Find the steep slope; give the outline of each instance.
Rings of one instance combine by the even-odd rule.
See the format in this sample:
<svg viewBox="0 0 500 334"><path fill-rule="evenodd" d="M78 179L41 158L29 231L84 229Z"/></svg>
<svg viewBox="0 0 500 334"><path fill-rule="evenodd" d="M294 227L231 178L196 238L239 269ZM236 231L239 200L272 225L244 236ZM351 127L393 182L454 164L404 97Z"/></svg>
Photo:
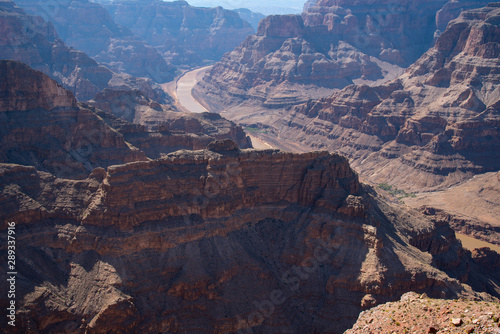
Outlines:
<svg viewBox="0 0 500 334"><path fill-rule="evenodd" d="M0 59L8 59L20 61L35 69L43 72L74 93L78 99L83 100L91 99L99 92L108 87L124 89L139 89L150 98L166 102L166 95L160 87L147 80L133 77L129 75L112 72L107 68L102 66L82 52L66 46L59 37L52 24L45 21L40 17L28 15L12 1L2 0L0 4L0 29L3 33L0 38Z"/></svg>
<svg viewBox="0 0 500 334"><path fill-rule="evenodd" d="M52 24L46 22L41 18L28 15L11 1L1 0L0 5L0 28L2 32L0 42L0 59L11 59L21 61L38 70L42 71L57 80L67 88L73 90L78 98L85 99L91 98L98 92L107 86L113 75L109 70L101 66L82 52L68 48L58 36Z"/></svg>
<svg viewBox="0 0 500 334"><path fill-rule="evenodd" d="M206 114L195 115L176 112L147 98L139 91L129 91L105 90L92 101L92 105L77 103L73 95L43 73L36 71L21 63L12 61L0 61L0 75L3 79L0 85L0 118L2 122L0 128L0 161L4 163L13 163L34 166L41 171L46 171L60 177L81 179L88 176L94 168L159 157L180 149L204 149L211 142L218 139L232 139L242 148L251 148L251 143L242 128L216 114Z"/></svg>
<svg viewBox="0 0 500 334"><path fill-rule="evenodd" d="M61 38L68 45L84 52L97 61L116 72L124 72L137 77L147 77L159 83L167 82L173 79L176 69L165 61L158 51L137 37L128 29L115 23L108 13L100 4L83 0L79 0L48 2L44 0L17 0L16 3L30 14L40 16L53 24Z"/></svg>
<svg viewBox="0 0 500 334"><path fill-rule="evenodd" d="M95 167L112 165L135 161L146 160L145 154L124 141L123 136L112 129L89 109L79 106L73 95L43 73L36 71L21 63L7 60L0 62L0 97L0 162L34 166L41 171L46 171L60 177L81 179L88 176Z"/></svg>
<svg viewBox="0 0 500 334"><path fill-rule="evenodd" d="M115 1L105 6L117 23L129 28L139 37L143 39L153 46L171 63L177 65L182 65L191 67L219 60L225 52L229 51L241 43L246 36L253 33L253 29L248 22L242 20L237 13L219 7L213 8L199 8L190 6L186 1L165 2L161 1L142 1L136 0L123 2Z"/></svg>
<svg viewBox="0 0 500 334"><path fill-rule="evenodd" d="M408 290L427 292L430 296L454 298L465 295L492 299L485 294L477 294L459 281L470 283L477 289L497 294L494 276L486 276L460 247L448 226L434 224L416 213L390 207L374 195L364 192L345 158L323 152L293 154L274 151L239 151L231 141L219 141L200 151L180 151L154 161L134 163L95 170L88 180L76 181L58 179L29 167L1 164L2 188L1 211L2 231L7 228L6 221L16 222L17 262L18 326L10 332L26 332L29 328L44 333L66 330L76 333L161 332L264 332L268 333L305 332L341 333L352 325L362 309L397 298ZM6 307L6 296L0 296L0 307ZM3 288L8 282L4 279L0 284Z"/></svg>
<svg viewBox="0 0 500 334"><path fill-rule="evenodd" d="M377 183L384 182L396 184L408 190L418 190L450 185L470 177L474 174L499 170L499 107L500 92L496 84L500 73L499 51L500 39L498 18L500 10L496 3L480 9L466 11L457 19L451 22L436 42L436 46L428 51L397 80L387 85L375 87L359 86L350 86L326 99L309 103L296 111L318 121L319 126L307 126L299 131L303 134L300 138L314 146L320 142L323 146L344 153L353 159L353 165L366 177ZM307 121L298 115L291 118L296 123ZM292 136L297 137L297 133L291 129Z"/></svg>
<svg viewBox="0 0 500 334"><path fill-rule="evenodd" d="M336 35L338 39L346 42L367 55L373 56L390 63L406 67L415 61L432 46L435 36L439 34L439 29L444 30L449 21L458 17L461 11L486 5L489 1L445 0L422 0L416 1L406 0L400 1L382 0L374 1L358 0L354 1L344 0L319 0L302 14L306 26L326 26L327 30Z"/></svg>

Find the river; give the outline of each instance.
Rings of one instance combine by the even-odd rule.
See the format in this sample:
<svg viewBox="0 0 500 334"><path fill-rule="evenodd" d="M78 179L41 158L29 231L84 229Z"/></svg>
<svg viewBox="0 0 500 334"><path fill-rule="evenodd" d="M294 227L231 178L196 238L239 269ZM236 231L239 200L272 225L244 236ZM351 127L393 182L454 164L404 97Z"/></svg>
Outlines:
<svg viewBox="0 0 500 334"><path fill-rule="evenodd" d="M176 94L179 104L187 110L194 113L198 113L207 112L208 110L204 107L194 98L192 94L192 90L198 81L198 78L202 76L205 72L211 68L211 66L205 66L207 67L200 68L187 72L181 77L178 80L176 86Z"/></svg>
<svg viewBox="0 0 500 334"><path fill-rule="evenodd" d="M178 102L183 109L190 112L196 113L209 112L206 108L199 103L192 95L192 90L198 81L211 66L200 68L187 72L181 77L177 80L175 92ZM267 142L253 135L248 135L251 139L253 147L257 149L264 149L275 148Z"/></svg>

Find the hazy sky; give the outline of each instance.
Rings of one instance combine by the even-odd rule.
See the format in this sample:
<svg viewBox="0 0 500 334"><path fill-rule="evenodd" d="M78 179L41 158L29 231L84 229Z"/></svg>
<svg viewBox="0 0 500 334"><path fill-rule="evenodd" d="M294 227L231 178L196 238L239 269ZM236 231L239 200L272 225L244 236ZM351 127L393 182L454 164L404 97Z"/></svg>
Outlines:
<svg viewBox="0 0 500 334"><path fill-rule="evenodd" d="M301 13L304 4L306 0L234 0L185 0L190 4L194 6L205 7L210 7L221 6L228 9L247 8L253 11L267 15L272 14L290 14Z"/></svg>

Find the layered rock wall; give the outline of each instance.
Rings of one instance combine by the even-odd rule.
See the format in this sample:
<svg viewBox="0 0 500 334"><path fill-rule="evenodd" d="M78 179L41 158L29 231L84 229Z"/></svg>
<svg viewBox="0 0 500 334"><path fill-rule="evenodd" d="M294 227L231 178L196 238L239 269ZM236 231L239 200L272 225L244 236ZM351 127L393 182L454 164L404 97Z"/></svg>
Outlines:
<svg viewBox="0 0 500 334"><path fill-rule="evenodd" d="M29 167L2 164L1 168L2 190L2 221L15 221L18 247L19 332L36 329L40 332L69 330L75 333L92 332L130 332L193 331L204 327L218 333L262 331L270 333L324 331L340 333L351 326L362 309L396 298L410 289L427 293L432 296L451 297L466 294L481 297L459 281L467 282L468 259L454 239L445 236L449 231L413 214L392 209L385 203L364 192L345 158L321 151L299 155L274 151L240 151L230 140L210 144L210 150L176 152L162 159L97 169L86 180L76 181L58 179ZM452 278L439 268L438 258L444 254L449 261L443 269L458 278ZM417 240L423 251L411 246ZM6 299L0 299L0 307L6 305Z"/></svg>
<svg viewBox="0 0 500 334"><path fill-rule="evenodd" d="M373 175L375 182L391 182L414 190L450 185L470 177L474 174L498 170L498 135L499 115L498 100L500 96L495 84L499 75L497 22L498 12L497 3L483 8L463 12L459 18L452 21L436 41L436 46L427 52L398 79L389 84L373 87L362 85L349 86L326 99L311 102L296 108L297 114L283 121L301 125L304 121L302 114L317 120L322 125L289 127L290 137L297 138L297 130L305 134L298 137L306 142L324 145L349 156L354 159L353 165L367 176ZM396 173L397 168L404 172Z"/></svg>

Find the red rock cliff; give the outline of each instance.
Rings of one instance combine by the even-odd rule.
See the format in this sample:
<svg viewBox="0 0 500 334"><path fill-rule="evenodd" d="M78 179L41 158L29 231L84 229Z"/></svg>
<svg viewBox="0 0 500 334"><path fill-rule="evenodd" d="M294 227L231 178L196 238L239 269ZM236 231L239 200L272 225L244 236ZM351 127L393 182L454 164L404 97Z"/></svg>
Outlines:
<svg viewBox="0 0 500 334"><path fill-rule="evenodd" d="M364 192L345 158L321 151L299 155L274 151L240 151L230 140L210 144L210 150L176 152L162 159L97 169L86 180L76 181L59 179L30 167L1 164L0 175L4 189L0 202L1 222L15 221L18 250L18 333L33 330L48 332L66 330L75 333L94 332L192 332L201 329L222 333L259 331L272 333L317 331L339 333L352 326L361 309L395 299L410 289L438 297L454 297L465 294L478 295L459 281L475 284L467 278L469 260L445 226L438 226L413 212L390 208L386 203ZM6 305L5 296L0 296L0 307ZM477 275L490 279L478 270Z"/></svg>

